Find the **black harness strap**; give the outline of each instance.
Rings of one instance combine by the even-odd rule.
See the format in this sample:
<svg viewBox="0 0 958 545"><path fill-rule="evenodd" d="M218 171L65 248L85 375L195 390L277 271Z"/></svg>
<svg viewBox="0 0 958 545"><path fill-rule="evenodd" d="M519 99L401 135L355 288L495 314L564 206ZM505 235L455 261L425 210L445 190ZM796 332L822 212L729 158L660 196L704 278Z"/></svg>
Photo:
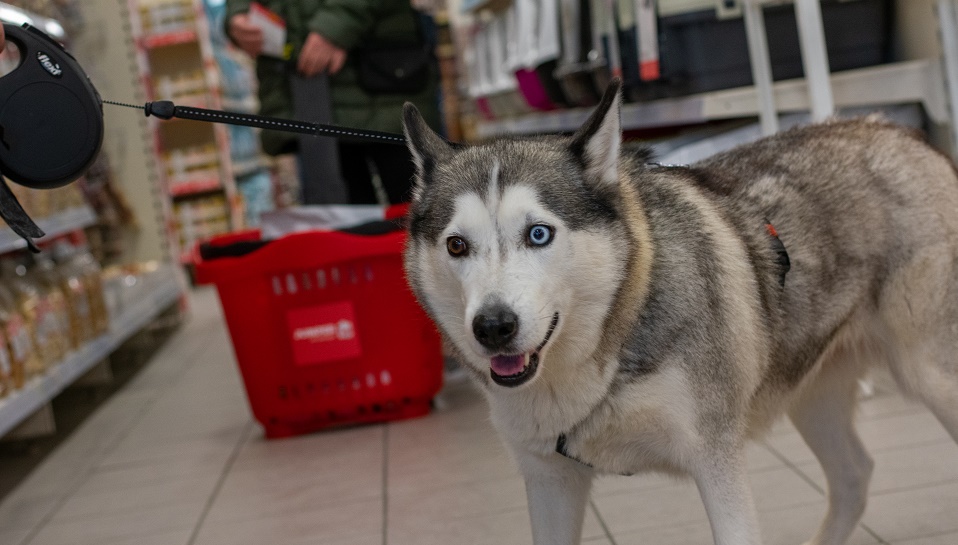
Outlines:
<svg viewBox="0 0 958 545"><path fill-rule="evenodd" d="M560 434L557 439L555 451L559 454L574 461L584 465L591 468L593 466L573 456L568 453L566 447L566 443L567 439L565 434Z"/></svg>
<svg viewBox="0 0 958 545"><path fill-rule="evenodd" d="M790 269L790 260L787 251L776 230L772 224L766 218L765 223L766 230L772 240L771 243L772 250L777 254L777 262L779 269L779 278L780 286L784 288L786 276Z"/></svg>

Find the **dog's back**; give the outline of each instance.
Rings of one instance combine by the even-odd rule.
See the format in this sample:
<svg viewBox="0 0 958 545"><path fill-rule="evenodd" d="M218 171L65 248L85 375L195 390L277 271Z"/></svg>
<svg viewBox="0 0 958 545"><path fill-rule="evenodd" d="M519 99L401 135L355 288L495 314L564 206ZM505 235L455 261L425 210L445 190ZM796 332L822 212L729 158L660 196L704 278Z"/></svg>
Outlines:
<svg viewBox="0 0 958 545"><path fill-rule="evenodd" d="M696 182L735 213L758 222L763 216L771 223L786 248L791 265L775 306L772 357L758 400L781 405L774 398L808 380L810 371L819 372L814 364L855 366L887 362L906 391L926 394L944 386L931 384L936 373L958 374L958 278L958 176L952 162L923 141L919 135L872 117L798 128L711 158L689 169ZM958 391L936 393L936 404L951 405L944 413L956 414ZM917 358L931 361L909 366Z"/></svg>

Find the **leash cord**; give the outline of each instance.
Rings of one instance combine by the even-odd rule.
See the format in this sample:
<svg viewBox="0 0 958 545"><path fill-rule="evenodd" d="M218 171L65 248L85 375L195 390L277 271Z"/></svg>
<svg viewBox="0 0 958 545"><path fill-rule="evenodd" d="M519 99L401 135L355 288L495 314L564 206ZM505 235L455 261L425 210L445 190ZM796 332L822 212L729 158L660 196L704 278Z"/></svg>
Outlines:
<svg viewBox="0 0 958 545"><path fill-rule="evenodd" d="M102 103L131 108L144 111L145 115L167 120L175 118L236 125L318 136L327 136L342 140L387 143L401 145L405 145L405 137L400 134L360 129L356 129L323 124L292 120L249 114L184 106L177 106L171 101L146 102L144 106L106 100Z"/></svg>

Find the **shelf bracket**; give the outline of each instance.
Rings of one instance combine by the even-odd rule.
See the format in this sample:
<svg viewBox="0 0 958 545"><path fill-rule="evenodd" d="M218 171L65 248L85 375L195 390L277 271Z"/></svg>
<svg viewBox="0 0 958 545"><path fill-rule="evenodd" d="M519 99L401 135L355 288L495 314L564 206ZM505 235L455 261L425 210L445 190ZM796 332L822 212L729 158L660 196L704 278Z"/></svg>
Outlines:
<svg viewBox="0 0 958 545"><path fill-rule="evenodd" d="M767 136L778 132L779 126L774 96L771 68L763 10L760 2L753 0L744 0L743 12L752 74L757 96L759 116L763 135Z"/></svg>

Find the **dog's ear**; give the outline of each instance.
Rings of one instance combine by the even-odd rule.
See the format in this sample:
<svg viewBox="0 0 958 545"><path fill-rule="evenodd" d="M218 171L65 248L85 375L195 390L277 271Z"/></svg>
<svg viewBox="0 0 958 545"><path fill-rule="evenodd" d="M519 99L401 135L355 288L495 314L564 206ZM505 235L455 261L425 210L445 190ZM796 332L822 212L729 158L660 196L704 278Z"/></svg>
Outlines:
<svg viewBox="0 0 958 545"><path fill-rule="evenodd" d="M580 129L573 135L570 150L584 165L586 172L586 179L599 183L616 184L618 179L617 173L621 143L620 102L621 79L614 78L607 88L598 107Z"/></svg>
<svg viewBox="0 0 958 545"><path fill-rule="evenodd" d="M406 102L403 109L403 128L408 148L410 151L416 168L417 184L425 183L433 164L439 159L447 155L453 150L453 146L432 130L427 124L418 110L412 103Z"/></svg>

